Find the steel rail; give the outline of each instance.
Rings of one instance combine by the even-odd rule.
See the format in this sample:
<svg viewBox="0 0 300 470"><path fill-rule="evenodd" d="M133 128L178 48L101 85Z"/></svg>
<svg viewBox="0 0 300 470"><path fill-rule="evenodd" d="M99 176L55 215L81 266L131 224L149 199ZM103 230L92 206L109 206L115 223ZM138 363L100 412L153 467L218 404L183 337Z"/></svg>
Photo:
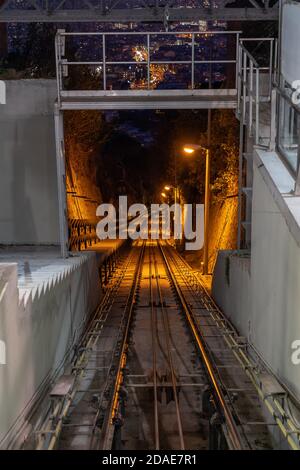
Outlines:
<svg viewBox="0 0 300 470"><path fill-rule="evenodd" d="M55 407L51 412L51 416L46 417L46 421L44 420L42 425L42 429L35 432L39 437L39 441L36 450L54 450L61 433L63 425L63 421L66 416L72 404L77 392L77 385L83 375L85 369L84 362L88 363L88 358L91 352L96 345L99 339L99 334L95 335L91 334L94 330L101 331L104 323L107 318L113 302L116 292L120 286L123 279L124 278L133 255L133 250L130 255L125 262L125 265L121 267L121 272L112 286L107 289L102 300L85 332L79 342L81 346L82 351L78 358L76 358L72 371L75 376L75 383L71 392L66 398L64 402L58 402ZM48 445L46 441L50 434L50 439ZM52 422L56 422L54 429L52 427Z"/></svg>
<svg viewBox="0 0 300 470"><path fill-rule="evenodd" d="M94 419L93 429L93 434L94 432L96 428L98 419L101 412L101 406L106 393L107 389L109 389L111 373L114 366L113 357L118 354L118 346L120 338L120 334L122 334L124 320L126 315L126 309L128 302L129 297L130 299L130 292L127 298L126 303L124 311L120 325L119 331L111 357L112 357L111 363L106 376L105 387L104 385L99 403L98 409ZM99 447L99 441L95 439L94 434L93 435L91 441L90 449L94 449ZM128 261L126 271L127 272L128 267L134 262L134 258L132 253L132 255ZM115 295L117 295L117 291L116 293ZM96 445L91 445L94 444Z"/></svg>
<svg viewBox="0 0 300 470"><path fill-rule="evenodd" d="M61 30L57 32L57 35L64 36L117 36L147 36L147 34L154 36L187 36L185 35L193 36L191 35L199 36L203 36L206 38L210 35L233 35L238 33L242 33L242 30L229 30L215 31L213 30L201 32L202 31L162 31L164 32L147 31L143 32L139 31L135 31L117 32L119 31L111 32L83 32L67 32Z"/></svg>
<svg viewBox="0 0 300 470"><path fill-rule="evenodd" d="M38 431L39 439L37 450L43 450L43 445L46 437L49 432L52 435L47 450L53 450L59 437L62 427L62 421L66 416L70 407L71 406L76 394L76 386L74 388L64 404L58 403L52 411L51 414L51 419L47 419L46 427L40 431ZM84 349L87 350L93 349L97 343L98 337L91 335L89 339L87 340L88 333L93 330L94 323L102 321L102 315L109 303L110 296L110 292L106 291L105 295L96 311L95 315L86 331L81 339L80 343L85 345ZM73 371L76 371L76 380L80 380L84 370L79 368L86 357L85 352L82 352L80 356L76 359ZM57 425L53 431L51 424L54 418L58 416L59 414Z"/></svg>
<svg viewBox="0 0 300 470"><path fill-rule="evenodd" d="M193 314L187 302L170 264L167 256L162 246L161 242L158 243L168 272L173 284L190 327L200 352L207 372L215 393L214 394L218 401L222 413L225 420L226 426L231 443L232 448L235 450L240 450L245 449L236 425L231 411L225 399L223 392L220 387L218 381L217 376L211 363L211 361L206 351L205 345L200 331L194 319Z"/></svg>
<svg viewBox="0 0 300 470"><path fill-rule="evenodd" d="M152 279L153 274L152 271L151 246L150 244L148 254L149 252L149 288L150 294L151 316L151 326L152 348L153 374L153 383L154 405L154 419L155 441L155 449L158 450L160 449L159 428L158 407L157 384L157 365L156 342L156 335L157 317L157 313L154 307L154 301Z"/></svg>
<svg viewBox="0 0 300 470"><path fill-rule="evenodd" d="M115 428L115 421L119 413L120 397L120 392L124 379L124 370L127 360L130 327L134 308L136 299L136 294L139 283L144 256L145 248L145 241L143 243L134 276L134 281L127 299L125 308L125 312L128 311L125 332L124 331L122 346L118 366L116 377L114 383L114 388L112 398L110 402L109 411L106 417L101 441L101 449L106 450L110 450L112 445L112 441Z"/></svg>
<svg viewBox="0 0 300 470"><path fill-rule="evenodd" d="M188 290L188 293L195 302L200 302L207 311L211 314L210 306L203 297L199 298L199 291L197 296L194 289L195 283L194 275L189 274L191 269L187 264L184 259L181 258L179 254L171 252L170 257L177 273L176 277L180 279L179 284L184 283L184 288ZM217 369L217 365L212 354L209 346L202 337L206 349L213 369L215 373L216 381L219 383L220 389L226 391L229 403L234 414L236 412L234 405L230 399L230 393L227 393L227 388L222 379ZM218 322L216 321L215 327L222 332L224 330L223 338L226 344L229 346L227 339L229 332L234 329L229 320L223 319ZM252 448L244 431L242 424L241 429L243 430L244 448ZM200 328L199 333L201 333L201 325L194 319L196 327ZM234 353L233 349L231 346L230 349ZM215 320L213 315L211 319ZM192 315L194 317L193 312Z"/></svg>
<svg viewBox="0 0 300 470"><path fill-rule="evenodd" d="M199 301L210 314L210 306L203 297L199 298L199 294L194 290L195 281L192 277L188 275L189 271L185 264L183 264L183 260L179 259L179 260L172 256L172 261L176 268L178 275L180 278L181 282L183 282L186 289L188 289L188 293L198 305ZM222 323L222 328L226 334L222 335L224 340L226 341L226 336L228 335L229 329L232 330L233 328L229 321L225 320L219 321L221 322L216 322L215 327L220 329L220 323ZM221 378L218 372L217 373L219 382L224 389L227 389ZM211 357L211 361L214 366L217 367L217 365L213 357ZM208 344L206 344L207 349L210 350ZM182 261L182 263L179 262Z"/></svg>
<svg viewBox="0 0 300 470"><path fill-rule="evenodd" d="M157 262L154 255L154 267L157 290L160 302L160 307L162 315L164 329L167 349L167 355L171 374L171 378L175 404L177 421L178 425L178 429L180 441L180 446L181 450L185 450L184 438L183 433L181 417L178 398L177 391L177 381L173 361L170 343L171 332L167 314L165 310L163 296L159 280L159 275L157 266Z"/></svg>
<svg viewBox="0 0 300 470"><path fill-rule="evenodd" d="M234 355L247 374L260 398L265 405L278 426L281 432L287 441L292 450L300 450L300 430L297 428L284 409L279 399L264 393L256 373L256 369L252 361L241 348L232 334L224 334L224 339L229 348L232 349ZM234 329L229 320L226 319L223 314L208 293L202 282L193 274L191 274L196 280L205 294L208 300L206 304L207 308L216 324L220 329L224 328L224 323L230 326L234 331ZM182 264L186 266L186 269L190 270L188 263L177 254ZM249 345L255 353L253 346L249 342ZM292 436L296 436L297 441L296 443ZM214 313L211 310L213 309Z"/></svg>

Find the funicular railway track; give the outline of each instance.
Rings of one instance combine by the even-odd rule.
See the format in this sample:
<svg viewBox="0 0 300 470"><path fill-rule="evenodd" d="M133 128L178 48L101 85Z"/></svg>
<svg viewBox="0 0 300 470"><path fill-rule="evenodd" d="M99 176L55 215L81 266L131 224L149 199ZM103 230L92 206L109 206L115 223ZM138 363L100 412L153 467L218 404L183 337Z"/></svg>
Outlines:
<svg viewBox="0 0 300 470"><path fill-rule="evenodd" d="M70 373L63 376L61 381L50 392L50 405L46 407L40 423L35 431L35 435L37 443L36 448L41 450L64 449L91 449L98 448L101 437L101 429L104 418L103 412L111 395L108 392L114 381L115 369L123 342L123 334L127 324L127 308L131 301L130 297L133 280L139 268L137 268L142 258L140 250L134 248L129 252L125 252L119 261L113 277L109 282L102 300L78 346L74 359L70 367Z"/></svg>
<svg viewBox="0 0 300 470"><path fill-rule="evenodd" d="M178 382L176 366L174 362L172 347L172 338L170 322L166 304L163 293L163 289L161 285L161 275L157 260L157 254L152 244L148 247L149 253L148 263L149 265L149 285L150 297L151 319L152 347L153 353L152 366L154 408L155 442L155 449L160 449L160 445L161 441L160 434L159 403L158 402L160 393L158 380L159 376L158 369L158 348L165 352L165 360L167 368L169 372L165 377L170 377L171 383L169 388L174 401L176 417L176 425L178 433L179 443L180 449L185 450L185 445L183 431L181 412L179 403L178 388ZM159 338L159 318L162 322L162 331L164 339L164 343Z"/></svg>
<svg viewBox="0 0 300 470"><path fill-rule="evenodd" d="M123 381L128 393L126 416L122 433L123 441L128 448L183 449L208 448L212 440L209 430L212 426L208 423L212 415L218 415L220 421L225 417L230 423L230 430L225 437L219 425L213 426L219 446L241 449L247 447L240 436L228 406L223 397L207 357L205 366L199 355L199 334L189 326L185 313L186 301L179 291L168 260L168 252L161 244L148 242L145 257L141 288L142 293L136 306L136 323L133 329L133 343L127 363L129 372ZM151 344L152 358L149 353L149 344ZM206 371L211 370L210 377Z"/></svg>
<svg viewBox="0 0 300 470"><path fill-rule="evenodd" d="M156 241L138 241L132 248L117 270L100 306L78 348L78 356L72 367L73 381L68 392L63 397L52 397L52 407L38 431L38 449L202 449L215 448L245 449L270 448L267 426L259 409L260 405L243 370L238 369L233 351L226 344L222 330L230 328L224 320L213 322L213 307L183 260L171 246Z"/></svg>

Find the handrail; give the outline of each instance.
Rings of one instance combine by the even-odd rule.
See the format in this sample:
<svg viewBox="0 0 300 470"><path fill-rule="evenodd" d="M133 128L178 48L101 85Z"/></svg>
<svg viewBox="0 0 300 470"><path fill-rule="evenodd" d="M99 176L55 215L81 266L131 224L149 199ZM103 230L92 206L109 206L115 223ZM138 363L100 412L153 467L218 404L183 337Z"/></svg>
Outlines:
<svg viewBox="0 0 300 470"><path fill-rule="evenodd" d="M275 55L277 50L275 38L241 38L239 41L238 62L237 66L238 70L237 74L238 80L238 94L237 113L243 124L246 124L249 136L253 137L253 128L255 125L254 134L255 145L261 144L260 139L260 105L262 101L267 102L272 102L273 75L276 65L276 59ZM244 42L264 42L265 40L268 44L269 50L269 62L267 66L261 66L258 61L245 46ZM261 78L261 72L268 72L268 85L267 94L262 95ZM272 139L271 130L270 132L270 143Z"/></svg>
<svg viewBox="0 0 300 470"><path fill-rule="evenodd" d="M168 270L170 278L171 278L175 289L187 319L190 326L199 349L209 377L221 408L228 428L228 435L230 438L232 446L236 450L243 450L243 443L235 422L233 415L220 386L208 354L201 334L196 324L190 307L186 300L178 283L168 260L160 242L159 247Z"/></svg>
<svg viewBox="0 0 300 470"><path fill-rule="evenodd" d="M197 84L195 81L195 65L228 64L237 64L238 56L237 58L240 31L197 31L139 32L66 32L63 30L58 30L55 40L56 63L58 98L58 102L60 105L61 93L64 89L63 84L63 78L68 76L68 66L88 66L102 67L102 80L98 87L104 91L110 91L107 87L107 67L111 66L134 65L141 65L146 67L144 89L151 90L156 88L152 86L151 79L151 71L150 69L152 65L186 65L190 66L190 77L187 73L187 79L184 84L186 89L194 89ZM106 38L115 36L118 37L139 37L145 39L144 49L144 53L140 60L108 60L107 53L108 48ZM211 59L197 60L196 55L196 49L199 39L209 39L210 36L217 37L223 36L230 37L234 37L236 45L234 58L230 59ZM188 38L189 42L187 44L189 48L186 54L189 58L182 60L171 60L166 57L166 60L151 59L152 47L151 39L165 37ZM99 50L102 55L102 59L89 61L81 60L68 60L66 56L65 39L71 37L98 37L101 44L99 44Z"/></svg>
<svg viewBox="0 0 300 470"><path fill-rule="evenodd" d="M223 313L208 292L202 280L192 271L190 266L184 258L177 252L177 256L180 260L189 270L190 276L195 278L196 284L196 292L198 287L205 295L211 308L211 317L216 324L220 325L220 328L226 331L224 337L227 344L232 350L234 355L245 371L255 388L260 398L275 421L290 447L294 450L300 450L300 431L285 410L282 399L286 400L291 394L289 390L275 377L278 382L285 392L284 398L280 395L266 393L259 377L259 372L250 353L246 353L245 348L240 347L237 340L238 335L237 331L231 322ZM252 344L248 342L247 344L254 355L260 358L262 371L275 375L260 356ZM229 325L232 331L229 335L225 328Z"/></svg>
<svg viewBox="0 0 300 470"><path fill-rule="evenodd" d="M259 66L258 62L256 61L252 55L246 48L242 43L242 40L240 40L241 44L240 45L241 49L245 52L248 57L253 63L254 66L258 68Z"/></svg>
<svg viewBox="0 0 300 470"><path fill-rule="evenodd" d="M104 36L102 35L109 36L128 36L137 35L144 36L149 34L154 36L177 35L213 35L218 34L220 35L225 34L229 35L234 34L240 34L243 32L240 30L235 30L231 31L224 30L220 31L216 30L203 31L180 31L150 32L143 32L139 31L119 32L118 31L114 32L104 32L106 33L100 32L67 32L60 30L56 33L62 36Z"/></svg>

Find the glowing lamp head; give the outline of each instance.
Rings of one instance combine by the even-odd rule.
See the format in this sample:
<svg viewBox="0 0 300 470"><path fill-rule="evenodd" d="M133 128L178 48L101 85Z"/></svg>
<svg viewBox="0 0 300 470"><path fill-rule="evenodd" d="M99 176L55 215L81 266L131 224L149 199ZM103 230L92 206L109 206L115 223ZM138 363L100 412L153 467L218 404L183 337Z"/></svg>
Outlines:
<svg viewBox="0 0 300 470"><path fill-rule="evenodd" d="M167 185L163 188L168 191L170 190L170 186Z"/></svg>
<svg viewBox="0 0 300 470"><path fill-rule="evenodd" d="M194 154L197 151L205 150L205 147L201 146L202 145L192 144L185 144L183 148L184 153L188 155Z"/></svg>
<svg viewBox="0 0 300 470"><path fill-rule="evenodd" d="M183 149L186 154L193 154L195 151L196 150L190 147L184 147L184 149Z"/></svg>
<svg viewBox="0 0 300 470"><path fill-rule="evenodd" d="M161 196L165 198L166 196L167 195L163 192L162 191Z"/></svg>

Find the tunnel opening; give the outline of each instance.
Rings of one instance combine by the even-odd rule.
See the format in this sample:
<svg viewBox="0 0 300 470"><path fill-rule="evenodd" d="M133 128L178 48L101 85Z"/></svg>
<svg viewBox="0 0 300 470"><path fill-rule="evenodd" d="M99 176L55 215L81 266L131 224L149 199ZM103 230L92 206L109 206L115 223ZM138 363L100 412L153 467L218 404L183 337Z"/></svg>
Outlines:
<svg viewBox="0 0 300 470"><path fill-rule="evenodd" d="M73 220L84 220L92 225L97 223L96 209L100 203L111 203L117 206L119 196L127 196L129 204L142 203L149 207L152 203L174 202L174 188L176 187L182 203L186 202L191 204L204 203L205 189L205 158L201 155L186 156L183 149L186 142L194 142L204 146L207 140L207 124L208 114L206 110L193 110L93 111L64 111L65 133L66 181L69 227ZM232 110L213 110L211 120L211 164L210 187L211 191L209 235L209 272L212 274L217 254L219 249L235 249L237 240L238 170L238 123ZM203 250L184 253L186 258L195 268L200 270L203 256ZM82 241L78 244L73 244L72 249L85 249L85 245Z"/></svg>

